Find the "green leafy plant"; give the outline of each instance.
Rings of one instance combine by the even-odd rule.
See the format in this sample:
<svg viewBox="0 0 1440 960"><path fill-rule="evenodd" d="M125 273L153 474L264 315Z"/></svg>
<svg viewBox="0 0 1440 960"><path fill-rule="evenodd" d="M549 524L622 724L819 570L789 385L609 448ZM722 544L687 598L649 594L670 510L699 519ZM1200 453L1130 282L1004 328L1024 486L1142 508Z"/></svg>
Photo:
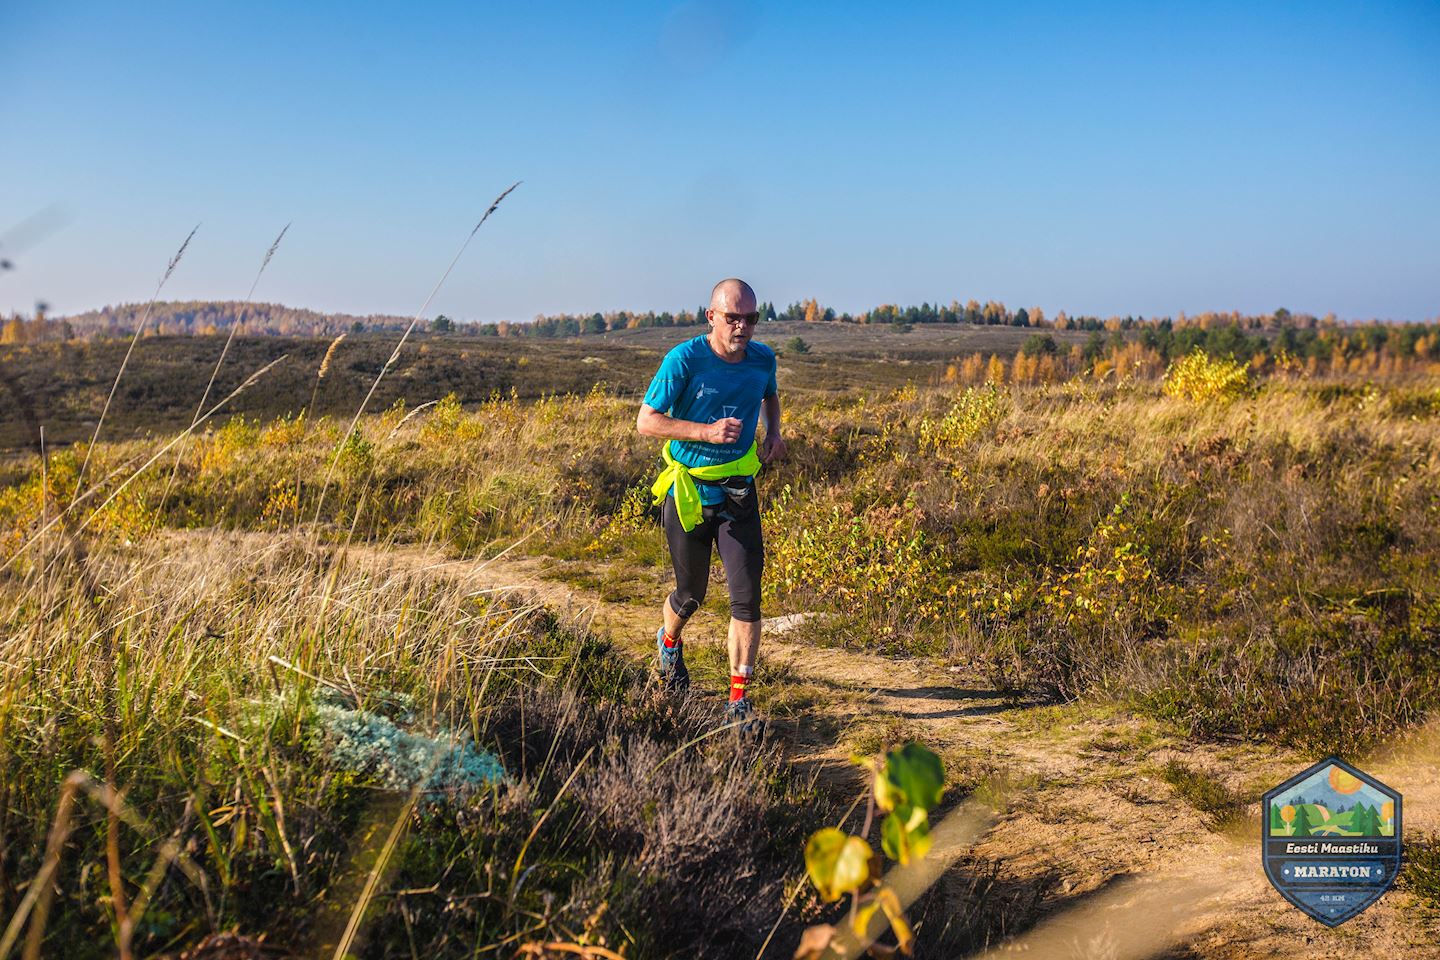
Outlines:
<svg viewBox="0 0 1440 960"><path fill-rule="evenodd" d="M887 753L882 763L866 758L855 761L871 770L873 781L865 825L859 836L831 826L812 833L805 847L806 870L824 902L835 902L848 894L851 898L848 923L839 926L824 924L808 927L795 955L798 960L814 960L834 956L855 956L863 949L872 957L892 957L897 951L909 957L913 953L914 937L898 894L882 877L882 861L866 840L876 809L887 813L881 825L881 847L886 855L903 867L925 856L931 845L929 811L939 804L944 788L943 766L937 754L914 742ZM870 929L877 914L882 912L897 940L896 948L879 944Z"/></svg>

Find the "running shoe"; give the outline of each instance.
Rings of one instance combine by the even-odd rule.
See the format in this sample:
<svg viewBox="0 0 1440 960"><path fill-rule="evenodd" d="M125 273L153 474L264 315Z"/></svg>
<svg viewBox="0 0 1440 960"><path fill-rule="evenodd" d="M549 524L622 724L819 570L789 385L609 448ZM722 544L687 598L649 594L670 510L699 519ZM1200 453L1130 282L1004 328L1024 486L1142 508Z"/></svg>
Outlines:
<svg viewBox="0 0 1440 960"><path fill-rule="evenodd" d="M766 728L766 721L756 713L748 697L743 697L728 703L725 713L725 723L735 725L733 729L738 739L748 743L758 743L763 739Z"/></svg>
<svg viewBox="0 0 1440 960"><path fill-rule="evenodd" d="M664 643L665 632L662 624L657 633L657 675L662 686L669 690L680 692L687 690L689 686L689 676L683 654L683 641L678 642L672 647L666 647Z"/></svg>

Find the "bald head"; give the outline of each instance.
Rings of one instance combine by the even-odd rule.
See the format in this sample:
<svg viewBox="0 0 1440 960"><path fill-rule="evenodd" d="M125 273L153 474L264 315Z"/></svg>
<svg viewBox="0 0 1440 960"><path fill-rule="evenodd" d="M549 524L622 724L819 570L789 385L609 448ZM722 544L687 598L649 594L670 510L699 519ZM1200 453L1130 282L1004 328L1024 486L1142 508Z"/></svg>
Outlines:
<svg viewBox="0 0 1440 960"><path fill-rule="evenodd" d="M712 290L710 309L730 313L750 313L757 310L758 302L754 291L745 281L735 278L729 278L718 282Z"/></svg>

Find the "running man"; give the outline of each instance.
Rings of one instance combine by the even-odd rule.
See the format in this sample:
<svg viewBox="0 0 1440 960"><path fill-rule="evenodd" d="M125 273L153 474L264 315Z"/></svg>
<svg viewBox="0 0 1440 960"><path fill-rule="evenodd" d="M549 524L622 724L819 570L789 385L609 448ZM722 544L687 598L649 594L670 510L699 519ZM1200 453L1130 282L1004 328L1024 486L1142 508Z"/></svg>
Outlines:
<svg viewBox="0 0 1440 960"><path fill-rule="evenodd" d="M677 585L663 606L663 624L657 632L658 671L662 684L673 690L688 689L689 675L684 661L682 631L706 596L713 545L718 547L728 581L731 614L728 642L731 682L726 716L743 734L758 735L764 727L745 694L757 659L761 631L760 588L764 554L758 497L753 479L760 466L783 458L786 450L780 431L781 416L774 351L753 339L759 316L755 292L741 279L726 279L714 286L707 315L710 331L678 345L665 356L647 391L636 420L639 433L661 439L665 466L652 488L657 504L663 499L662 517ZM763 409L765 438L757 445L755 432Z"/></svg>

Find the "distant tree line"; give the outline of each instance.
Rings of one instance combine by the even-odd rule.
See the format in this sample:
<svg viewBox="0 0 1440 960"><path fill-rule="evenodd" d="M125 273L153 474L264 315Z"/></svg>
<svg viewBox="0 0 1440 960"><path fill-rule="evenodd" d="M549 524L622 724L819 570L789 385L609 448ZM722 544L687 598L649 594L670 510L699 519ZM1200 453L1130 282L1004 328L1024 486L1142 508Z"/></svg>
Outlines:
<svg viewBox="0 0 1440 960"><path fill-rule="evenodd" d="M966 384L993 383L1035 384L1057 382L1079 374L1153 377L1164 373L1170 362L1197 350L1236 361L1259 373L1315 376L1349 374L1384 377L1402 374L1440 372L1440 323L1328 325L1312 327L1246 328L1240 325L1206 326L1189 321L1183 327L1166 317L1130 334L1119 328L1105 335L1095 330L1084 343L1063 347L1049 332L1028 337L1014 358L972 353L948 364L944 376L947 381Z"/></svg>
<svg viewBox="0 0 1440 960"><path fill-rule="evenodd" d="M1437 347L1437 323L1340 322L1331 314L1321 317L1280 309L1268 314L1206 313L1147 319L1142 316L1068 316L1063 310L1048 318L1040 307L1011 309L996 300L900 307L886 303L859 314L839 312L811 298L778 309L770 301L759 305L762 321L909 325L922 324L1006 325L1043 330L1089 330L1094 335L1083 350L1088 362L1120 343L1135 341L1165 360L1196 348L1246 361L1258 354L1330 359L1338 353L1348 359L1368 353L1404 358L1432 358ZM276 304L223 301L157 302L152 309L143 335L215 335L238 323L247 335L320 336L405 329L411 318L379 314L363 316L321 312ZM687 327L705 324L704 305L693 311L618 311L535 316L531 321L463 322L441 314L426 324L431 333L508 337L567 338L654 327ZM0 324L0 344L129 336L138 328L146 307L127 303L58 319L49 319L40 308L32 318L14 316Z"/></svg>
<svg viewBox="0 0 1440 960"><path fill-rule="evenodd" d="M260 336L327 336L372 330L405 329L411 318L376 314L361 316L342 313L328 313L270 303L247 303L232 301L155 302L146 321L145 335L214 335L240 323L242 333ZM66 317L74 336L82 338L129 336L137 330L145 313L145 304L122 304Z"/></svg>

